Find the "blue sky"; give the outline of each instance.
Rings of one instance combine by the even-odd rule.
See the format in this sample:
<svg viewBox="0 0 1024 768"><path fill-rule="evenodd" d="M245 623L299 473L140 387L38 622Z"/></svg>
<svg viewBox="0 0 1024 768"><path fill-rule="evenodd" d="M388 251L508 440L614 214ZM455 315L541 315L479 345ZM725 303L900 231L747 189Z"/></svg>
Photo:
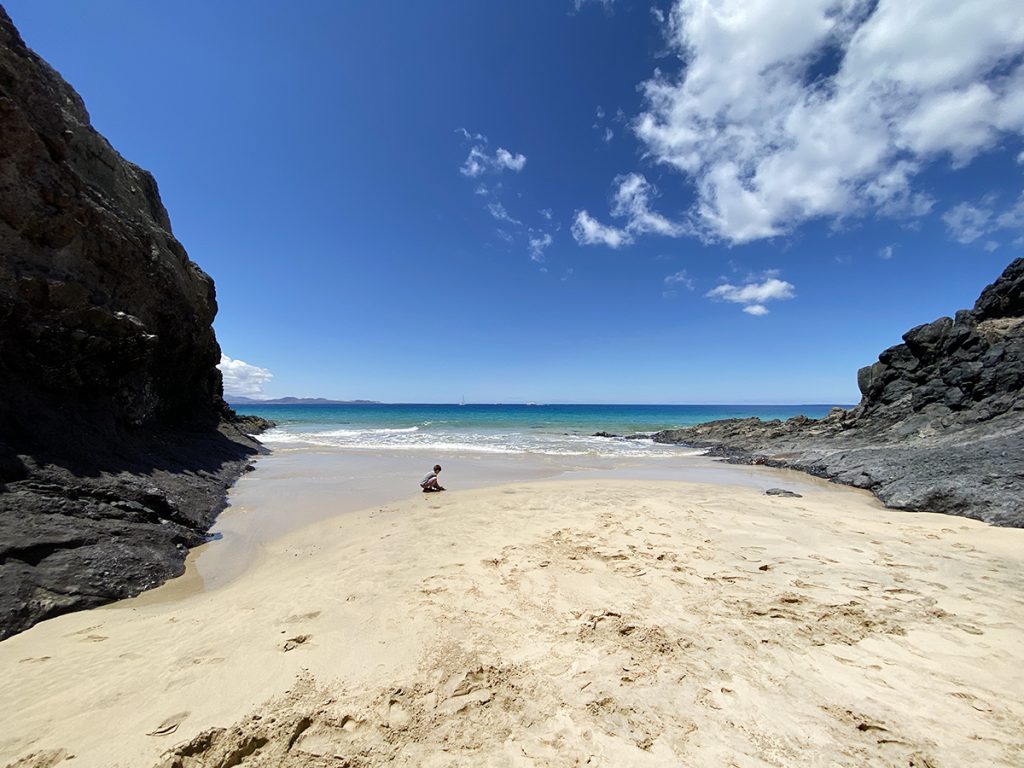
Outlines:
<svg viewBox="0 0 1024 768"><path fill-rule="evenodd" d="M177 237L217 285L220 310L215 326L226 356L226 385L237 393L432 402L545 402L752 403L857 402L856 371L911 327L967 306L1024 248L1024 17L1015 1L865 0L739 0L664 2L526 0L519 2L176 2L9 0L5 5L25 39L83 95L95 125L124 156L155 173Z"/></svg>

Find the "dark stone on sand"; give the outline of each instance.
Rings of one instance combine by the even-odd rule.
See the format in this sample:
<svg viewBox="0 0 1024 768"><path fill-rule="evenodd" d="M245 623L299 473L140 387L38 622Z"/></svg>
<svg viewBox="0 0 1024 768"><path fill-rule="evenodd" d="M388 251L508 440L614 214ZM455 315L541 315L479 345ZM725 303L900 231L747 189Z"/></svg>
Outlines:
<svg viewBox="0 0 1024 768"><path fill-rule="evenodd" d="M770 488L765 491L766 495L782 497L797 498L802 498L802 494L797 493L786 489L778 488Z"/></svg>
<svg viewBox="0 0 1024 768"><path fill-rule="evenodd" d="M592 437L611 438L616 438L620 437L619 435L603 431L600 431L593 434Z"/></svg>
<svg viewBox="0 0 1024 768"><path fill-rule="evenodd" d="M200 543L225 501L225 491L261 449L249 435L268 425L233 413L223 400L218 347L212 326L216 305L213 281L191 260L175 237L152 175L122 158L92 126L81 98L48 64L27 48L4 10L0 7L0 640L50 616L133 595L182 572L187 548Z"/></svg>
<svg viewBox="0 0 1024 768"><path fill-rule="evenodd" d="M906 510L938 512L975 518L998 525L1024 527L1024 381L1024 259L1017 259L980 295L974 307L907 331L903 343L881 352L878 361L859 370L856 379L863 398L854 409L833 408L825 418L763 421L755 418L723 420L654 434L655 442L678 443L708 449L708 454L734 462L798 469L820 477L872 491L889 507Z"/></svg>

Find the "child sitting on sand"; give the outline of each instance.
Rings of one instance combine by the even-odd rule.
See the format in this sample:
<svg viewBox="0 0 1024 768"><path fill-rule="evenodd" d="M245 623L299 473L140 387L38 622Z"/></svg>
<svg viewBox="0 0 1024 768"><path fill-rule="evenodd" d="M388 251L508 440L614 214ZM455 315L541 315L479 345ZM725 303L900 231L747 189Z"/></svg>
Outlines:
<svg viewBox="0 0 1024 768"><path fill-rule="evenodd" d="M444 491L445 489L438 484L438 475L442 469L441 465L435 465L432 472L428 473L420 483L423 492L431 492Z"/></svg>

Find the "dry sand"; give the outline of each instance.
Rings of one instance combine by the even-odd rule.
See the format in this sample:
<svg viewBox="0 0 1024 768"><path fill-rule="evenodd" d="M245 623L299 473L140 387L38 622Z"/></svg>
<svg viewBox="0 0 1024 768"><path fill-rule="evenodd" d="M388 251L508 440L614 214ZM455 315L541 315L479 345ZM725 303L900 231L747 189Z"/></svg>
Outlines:
<svg viewBox="0 0 1024 768"><path fill-rule="evenodd" d="M757 489L680 482L603 480L544 482L428 495L324 520L263 545L257 565L222 588L173 600L140 598L45 622L0 644L0 763L21 766L519 766L1020 766L1024 760L1024 533L951 517L886 511L864 493L822 484L799 498L769 498Z"/></svg>

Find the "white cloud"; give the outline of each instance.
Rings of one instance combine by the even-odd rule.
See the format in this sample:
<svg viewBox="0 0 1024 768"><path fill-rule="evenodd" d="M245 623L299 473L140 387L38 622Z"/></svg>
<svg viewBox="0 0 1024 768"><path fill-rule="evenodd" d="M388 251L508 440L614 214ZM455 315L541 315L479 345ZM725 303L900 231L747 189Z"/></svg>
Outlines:
<svg viewBox="0 0 1024 768"><path fill-rule="evenodd" d="M498 173L507 169L518 173L524 168L527 160L525 155L518 153L514 153L499 147L493 155L488 154L484 145L476 145L471 148L466 159L460 168L460 173L470 178L475 178L485 173Z"/></svg>
<svg viewBox="0 0 1024 768"><path fill-rule="evenodd" d="M605 111L599 104L595 110L595 116L598 120L605 118Z"/></svg>
<svg viewBox="0 0 1024 768"><path fill-rule="evenodd" d="M1017 155L1017 156L1016 160L1018 164L1024 165L1024 150Z"/></svg>
<svg viewBox="0 0 1024 768"><path fill-rule="evenodd" d="M576 214L571 230L573 237L579 244L586 245L602 244L615 249L633 243L633 238L627 231L602 224L591 217L586 210L580 210Z"/></svg>
<svg viewBox="0 0 1024 768"><path fill-rule="evenodd" d="M681 225L671 221L661 215L650 210L650 200L657 194L655 189L641 174L634 173L619 177L615 180L619 185L613 200L612 215L627 218L627 228L633 233L652 233L675 237L682 234L687 230Z"/></svg>
<svg viewBox="0 0 1024 768"><path fill-rule="evenodd" d="M643 85L647 108L632 125L653 160L676 168L692 180L698 196L694 211L703 237L739 243L782 234L808 219L875 212L885 215L914 216L929 211L932 201L912 188L913 177L934 160L944 158L957 167L996 145L1003 135L1024 133L1024 20L1017 0L712 0L677 0L667 22L667 38L685 64L679 77L658 73Z"/></svg>
<svg viewBox="0 0 1024 768"><path fill-rule="evenodd" d="M755 278L738 287L730 283L723 283L705 294L707 298L726 301L743 305L743 311L754 316L764 316L769 310L763 305L770 301L788 300L794 298L795 294L793 285L776 277L778 271L772 270L765 273L761 282L757 282Z"/></svg>
<svg viewBox="0 0 1024 768"><path fill-rule="evenodd" d="M664 284L667 286L682 286L690 290L694 290L694 282L688 275L686 270L682 270L664 278Z"/></svg>
<svg viewBox="0 0 1024 768"><path fill-rule="evenodd" d="M1024 192L1022 192L1013 206L1003 213L998 216L996 222L1000 228L1011 229L1024 229Z"/></svg>
<svg viewBox="0 0 1024 768"><path fill-rule="evenodd" d="M264 385L272 379L273 375L269 370L234 359L222 354L218 367L222 373L225 396L241 396L259 399L265 397L263 390Z"/></svg>
<svg viewBox="0 0 1024 768"><path fill-rule="evenodd" d="M544 258L544 251L552 244L553 240L551 235L547 233L543 233L538 236L531 236L529 240L530 256L533 261L538 262L542 262Z"/></svg>
<svg viewBox="0 0 1024 768"><path fill-rule="evenodd" d="M553 212L549 207L544 209L540 209L539 212L546 220L551 221L553 216Z"/></svg>
<svg viewBox="0 0 1024 768"><path fill-rule="evenodd" d="M1024 191L1013 204L1001 212L997 211L994 194L984 197L978 204L968 203L961 203L949 209L942 217L949 233L954 239L963 244L971 244L983 237L994 233L999 230L1024 231ZM990 238L981 246L990 252L998 248L998 243Z"/></svg>
<svg viewBox="0 0 1024 768"><path fill-rule="evenodd" d="M489 159L487 155L478 147L473 147L460 169L460 173L471 178L479 176L487 170Z"/></svg>
<svg viewBox="0 0 1024 768"><path fill-rule="evenodd" d="M498 148L495 155L494 163L498 170L505 168L518 172L524 167L527 159L525 155L518 153L514 154L503 148Z"/></svg>
<svg viewBox="0 0 1024 768"><path fill-rule="evenodd" d="M886 260L890 260L893 256L893 245L887 245L877 252L880 259Z"/></svg>
<svg viewBox="0 0 1024 768"><path fill-rule="evenodd" d="M521 225L522 222L512 217L507 211L502 203L498 202L488 204L487 209L495 220L504 221L516 225Z"/></svg>
<svg viewBox="0 0 1024 768"><path fill-rule="evenodd" d="M466 129L463 127L455 129L455 133L459 133L467 140L479 142L485 144L489 141L486 136L482 134L472 134Z"/></svg>
<svg viewBox="0 0 1024 768"><path fill-rule="evenodd" d="M602 138L605 143L609 143L612 139L614 137L614 133L611 129L606 127L603 134Z"/></svg>
<svg viewBox="0 0 1024 768"><path fill-rule="evenodd" d="M573 228L574 237L581 244L607 244L615 248L632 243L637 235L651 233L672 237L678 237L691 231L687 225L672 221L662 215L651 210L651 199L657 195L656 189L640 174L632 173L615 178L615 182L618 186L612 200L611 215L625 219L625 226L621 229L604 225L596 220L585 210L578 212ZM611 245L611 240L615 241L616 245Z"/></svg>
<svg viewBox="0 0 1024 768"><path fill-rule="evenodd" d="M610 10L615 1L616 0L573 0L573 4L575 12L579 12L584 5L601 5L606 11Z"/></svg>
<svg viewBox="0 0 1024 768"><path fill-rule="evenodd" d="M480 196L486 196L489 191L486 185L480 184L474 189L474 194Z"/></svg>
<svg viewBox="0 0 1024 768"><path fill-rule="evenodd" d="M507 243L511 243L515 240L512 235L503 229L497 227L496 232L497 236L502 240Z"/></svg>
<svg viewBox="0 0 1024 768"><path fill-rule="evenodd" d="M972 243L990 231L993 214L989 208L976 206L968 203L962 203L955 206L943 215L943 219L951 236L961 243L966 244Z"/></svg>

